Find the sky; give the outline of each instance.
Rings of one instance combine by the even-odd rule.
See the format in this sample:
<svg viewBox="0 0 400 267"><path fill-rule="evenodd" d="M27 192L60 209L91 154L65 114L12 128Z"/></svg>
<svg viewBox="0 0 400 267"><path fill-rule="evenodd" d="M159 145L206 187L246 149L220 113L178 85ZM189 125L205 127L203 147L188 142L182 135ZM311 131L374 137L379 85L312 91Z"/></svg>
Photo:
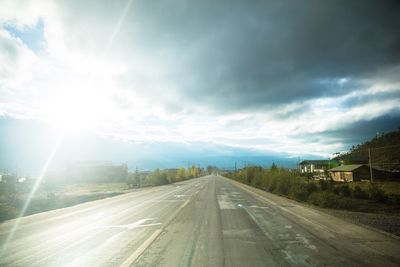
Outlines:
<svg viewBox="0 0 400 267"><path fill-rule="evenodd" d="M0 148L11 156L1 156L0 168L12 168L16 161L31 162L24 165L39 166L59 134L68 135L65 144L75 145L78 150L63 153L59 161L76 158L107 159L118 162L131 161L133 165L141 164L147 168L182 164L190 159L198 161L232 166L233 160L245 161L259 159L296 161L300 157L330 157L333 153L346 150L353 145L367 140L379 133L400 128L400 4L396 1L286 1L194 1L172 0L147 1L133 0L109 1L69 1L0 0L0 125L1 133ZM78 149L89 140L93 141L91 153L84 153Z"/></svg>

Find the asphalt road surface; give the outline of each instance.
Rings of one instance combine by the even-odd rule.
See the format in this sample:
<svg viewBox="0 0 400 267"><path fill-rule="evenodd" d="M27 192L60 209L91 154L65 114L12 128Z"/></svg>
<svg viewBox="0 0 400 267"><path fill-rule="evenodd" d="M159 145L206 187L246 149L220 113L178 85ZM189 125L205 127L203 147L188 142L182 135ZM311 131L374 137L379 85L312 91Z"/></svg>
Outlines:
<svg viewBox="0 0 400 267"><path fill-rule="evenodd" d="M219 176L208 176L171 185L149 188L119 196L25 217L20 220L17 231L13 231L16 219L0 224L0 243L1 249L0 266L261 266L400 266L400 240L386 234L349 223L306 206L229 180Z"/></svg>

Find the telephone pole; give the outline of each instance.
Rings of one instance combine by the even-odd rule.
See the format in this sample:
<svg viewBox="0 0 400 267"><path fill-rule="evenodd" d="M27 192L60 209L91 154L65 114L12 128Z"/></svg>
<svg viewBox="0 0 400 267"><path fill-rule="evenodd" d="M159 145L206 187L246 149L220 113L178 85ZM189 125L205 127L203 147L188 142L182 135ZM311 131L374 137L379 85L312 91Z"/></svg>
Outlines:
<svg viewBox="0 0 400 267"><path fill-rule="evenodd" d="M370 182L373 183L373 177L372 164L371 155L370 148L368 148L369 161L370 173Z"/></svg>

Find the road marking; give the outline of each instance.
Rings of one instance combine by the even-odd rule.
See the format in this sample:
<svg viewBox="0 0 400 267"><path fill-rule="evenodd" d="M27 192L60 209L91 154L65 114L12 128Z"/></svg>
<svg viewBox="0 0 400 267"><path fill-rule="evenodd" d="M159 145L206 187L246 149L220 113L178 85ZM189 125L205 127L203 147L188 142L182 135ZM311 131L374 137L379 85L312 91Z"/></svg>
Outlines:
<svg viewBox="0 0 400 267"><path fill-rule="evenodd" d="M164 200L155 200L150 202L156 203L171 202L182 202L186 200L183 199L168 199Z"/></svg>
<svg viewBox="0 0 400 267"><path fill-rule="evenodd" d="M147 190L139 191L128 192L112 197L94 200L93 201L83 202L76 205L48 211L45 213L50 214L55 214L60 213L60 211L64 209L64 213L48 218L44 218L38 221L28 221L34 218L39 217L43 217L44 213L38 213L30 215L24 216L22 219L24 220L23 224L18 228L21 229L46 222L62 219L66 217L70 217L79 213L84 213L91 210L94 210L105 204L107 205L111 204L115 202L122 202L126 200L126 198L130 198L134 195L136 197L141 196L154 191L160 191L164 188L159 188L155 187ZM16 219L14 219L2 224L13 224ZM90 206L82 209L78 209L81 207L85 207L86 206ZM70 209L70 212L65 212ZM4 232L9 232L9 229Z"/></svg>
<svg viewBox="0 0 400 267"><path fill-rule="evenodd" d="M157 229L148 239L143 242L141 246L121 264L120 267L128 267L132 265L138 258L152 243L161 233L162 231L162 229Z"/></svg>
<svg viewBox="0 0 400 267"><path fill-rule="evenodd" d="M249 208L263 209L269 209L269 207L263 206L252 205L248 207L251 207Z"/></svg>
<svg viewBox="0 0 400 267"><path fill-rule="evenodd" d="M258 199L263 200L290 214L295 216L296 217L325 232L325 234L332 238L335 237L334 233L327 227L319 223L311 221L311 220L302 216L297 213L296 212L284 207L273 201L265 197L258 194L258 193L248 189L238 182L234 181L235 183L233 183L226 178L228 181L235 185L243 190L248 192Z"/></svg>
<svg viewBox="0 0 400 267"><path fill-rule="evenodd" d="M157 229L149 238L144 241L142 245L129 256L120 266L121 267L128 267L132 265L143 253L156 239L169 224L179 213L183 208L187 206L187 205L191 200L193 198L189 198L179 207L161 229Z"/></svg>
<svg viewBox="0 0 400 267"><path fill-rule="evenodd" d="M74 236L78 232L84 229L89 229L87 230L98 228L102 221L107 221L109 218L109 216L104 216L104 217L80 228L76 228L75 230L66 232L66 233L59 235L52 245L54 247L63 246L63 249L70 248L82 243L96 235L97 233L85 236L85 237L78 240L66 246L65 245L68 239L69 238ZM48 255L42 255L39 261L31 264L37 264L55 255L49 254L47 247L42 248L44 244L48 243L51 244L52 240L48 240L41 243L40 246L41 246L35 254L35 255L31 255L23 257L22 259L18 260L13 264L17 265L21 261L28 261L36 255L39 254L46 252ZM154 202L154 198L153 200L145 200L144 202L120 211L116 214L123 214L129 211L133 208L141 207L148 203ZM166 193L156 197L156 199L161 199L166 196L171 195L179 191L183 191L187 188L181 187L175 189L171 192ZM68 224L75 224L72 222ZM55 229L50 231L56 231ZM190 186L187 187L190 188Z"/></svg>
<svg viewBox="0 0 400 267"><path fill-rule="evenodd" d="M315 245L311 244L311 242L304 236L300 234L296 234L296 241L301 242L299 243L306 247L312 250L317 251L318 251L317 247Z"/></svg>
<svg viewBox="0 0 400 267"><path fill-rule="evenodd" d="M218 203L221 211L222 210L232 210L237 209L234 204L230 201L227 195L217 195Z"/></svg>
<svg viewBox="0 0 400 267"><path fill-rule="evenodd" d="M100 227L101 228L124 228L130 230L134 229L136 228L154 226L162 224L160 223L151 223L145 224L145 222L149 221L153 221L156 219L152 218L145 218L147 219L142 219L130 224L118 225L108 225Z"/></svg>

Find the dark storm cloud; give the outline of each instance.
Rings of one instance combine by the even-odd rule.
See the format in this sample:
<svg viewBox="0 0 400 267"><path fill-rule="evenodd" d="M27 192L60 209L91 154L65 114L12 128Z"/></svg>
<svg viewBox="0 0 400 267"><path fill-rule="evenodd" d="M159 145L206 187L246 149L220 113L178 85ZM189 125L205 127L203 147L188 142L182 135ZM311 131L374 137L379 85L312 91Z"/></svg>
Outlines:
<svg viewBox="0 0 400 267"><path fill-rule="evenodd" d="M133 5L129 14L130 23L126 25L128 34L139 36L143 51L160 52L160 61L165 54L173 55L177 67L170 71L170 79L174 81L183 96L193 99L200 97L214 104L224 102L218 108L248 108L312 98L342 94L351 89L319 82L324 79L338 79L344 77L349 77L354 79L363 78L378 71L398 65L400 57L400 4L395 1L230 1L197 1L188 3L184 1L173 1L151 2L145 1Z"/></svg>
<svg viewBox="0 0 400 267"><path fill-rule="evenodd" d="M388 99L400 99L400 94L399 90L394 92L385 92L369 95L357 95L350 97L341 103L341 106L346 109L350 109L358 106L362 106L362 105L376 102L380 102L384 101Z"/></svg>
<svg viewBox="0 0 400 267"><path fill-rule="evenodd" d="M352 124L345 124L341 127L337 129L329 131L324 132L319 135L315 134L310 139L310 136L304 136L308 141L315 142L323 142L329 140L333 142L339 142L344 144L346 149L350 148L353 145L359 144L371 139L378 133L389 132L395 130L400 129L400 111L398 110L390 114L389 114L370 120L362 120Z"/></svg>
<svg viewBox="0 0 400 267"><path fill-rule="evenodd" d="M145 59L166 63L161 76L163 82L172 84L180 98L196 101L200 98L213 107L220 110L244 109L265 107L325 96L341 95L355 89L354 86L338 86L337 81L345 76L351 80L363 79L380 71L387 71L399 65L400 57L400 5L398 1L319 1L315 0L301 1L185 1L181 0L159 1L134 1L131 5L113 44L113 53L123 51L122 58L135 62L137 53ZM124 8L126 1L116 2L105 1L102 5L96 3L67 1L67 4L76 7L71 10L72 15L81 14L81 21L74 26L79 28L91 22L91 16L100 16L109 21L107 25L115 25L116 19ZM140 73L133 71L120 77L122 81L133 84L140 84L152 98L154 77L145 77ZM93 29L93 34L80 36L76 43L80 45L83 38L88 44L98 29ZM106 29L99 31L101 38L108 38L113 30L111 26ZM176 104L170 102L165 104L175 110L179 110L180 101ZM64 16L69 17L66 10Z"/></svg>
<svg viewBox="0 0 400 267"><path fill-rule="evenodd" d="M392 112L398 112L400 100L400 3L396 1L303 0L245 1L121 0L117 1L99 0L60 0L48 6L37 0L33 6L23 3L15 5L15 14L33 14L36 19L43 19L43 36L46 50L36 54L30 52L25 41L5 28L0 29L0 54L8 61L3 76L0 70L0 113L61 122L63 118L47 118L54 113L69 114L66 119L80 123L82 118L99 121L100 134L140 142L166 141L190 143L196 141L219 143L228 146L265 150L273 149L296 153L326 153L341 146L367 137L371 129L390 129L389 124L399 116L388 116ZM13 14L6 18L16 29L25 23L18 15L14 26ZM53 101L54 89L60 93L60 104L68 95L65 107ZM80 111L75 99L86 104Z"/></svg>

